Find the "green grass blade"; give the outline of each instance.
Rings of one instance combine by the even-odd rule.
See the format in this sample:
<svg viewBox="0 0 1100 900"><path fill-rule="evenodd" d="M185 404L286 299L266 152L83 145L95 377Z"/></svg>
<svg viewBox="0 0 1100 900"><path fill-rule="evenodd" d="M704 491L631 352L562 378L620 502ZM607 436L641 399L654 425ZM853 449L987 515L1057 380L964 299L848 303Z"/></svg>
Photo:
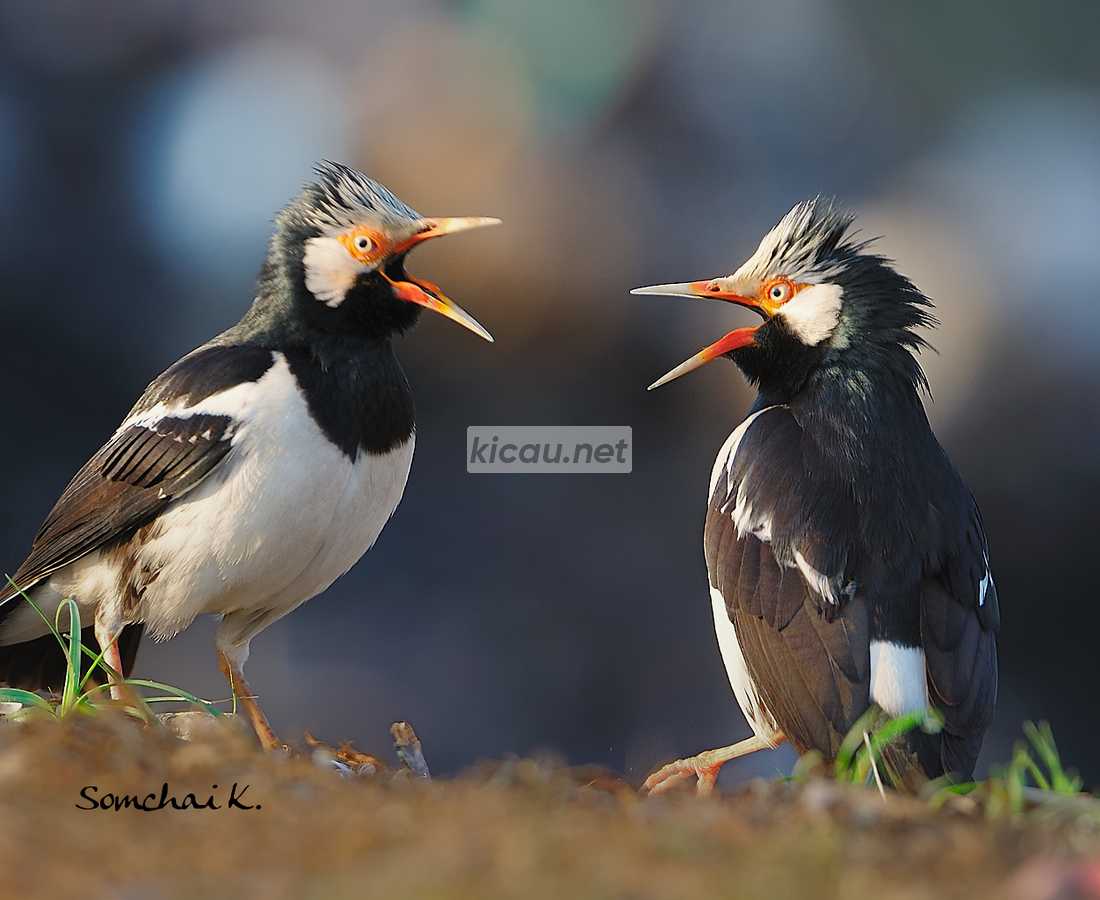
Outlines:
<svg viewBox="0 0 1100 900"><path fill-rule="evenodd" d="M942 727L942 717L935 710L917 710L891 719L884 723L881 727L871 734L872 746L877 753L885 746L898 738L919 728L927 733L937 733Z"/></svg>
<svg viewBox="0 0 1100 900"><path fill-rule="evenodd" d="M80 649L83 653L91 658L92 662L80 681L79 690L83 693L89 680L98 668L102 668L107 675L109 680L113 673L113 671L103 660L106 651L102 650L97 654L93 653L90 648L82 644Z"/></svg>
<svg viewBox="0 0 1100 900"><path fill-rule="evenodd" d="M1050 785L1047 789L1064 794L1075 794L1080 792L1083 782L1079 775L1067 771L1062 764L1050 724L1044 720L1037 724L1028 721L1023 724L1025 735L1031 743L1037 755L1049 774Z"/></svg>
<svg viewBox="0 0 1100 900"><path fill-rule="evenodd" d="M49 702L44 698L33 692L14 688L0 688L0 702L14 702L19 703L25 706L43 709L52 713L54 709Z"/></svg>
<svg viewBox="0 0 1100 900"><path fill-rule="evenodd" d="M143 687L161 691L170 696L167 698L191 703L199 706L211 715L216 717L223 716L222 711L217 709L212 703L180 688L155 681L146 679L128 679L124 682L128 685Z"/></svg>
<svg viewBox="0 0 1100 900"><path fill-rule="evenodd" d="M155 724L156 718L143 697L133 692L133 698L136 702L136 706L124 706L125 711L133 714L140 718L148 724ZM104 683L97 685L86 691L81 695L83 699L89 699L97 694L109 691L111 687L111 683Z"/></svg>
<svg viewBox="0 0 1100 900"><path fill-rule="evenodd" d="M851 781L855 773L854 769L856 760L863 746L863 735L865 731L871 730L873 723L881 713L877 706L872 706L860 717L845 737L838 750L834 765L834 773L837 780L846 781Z"/></svg>
<svg viewBox="0 0 1100 900"><path fill-rule="evenodd" d="M980 783L975 781L963 782L952 782L948 776L942 776L929 782L922 793L926 796L930 805L935 809L939 809L951 798L957 796L965 796L972 793L979 788Z"/></svg>
<svg viewBox="0 0 1100 900"><path fill-rule="evenodd" d="M73 707L79 694L79 678L81 666L81 626L79 609L74 599L69 597L59 604L55 619L55 626L61 631L60 623L62 610L68 611L68 639L66 651L66 666L65 679L60 708L61 715L66 715Z"/></svg>
<svg viewBox="0 0 1100 900"><path fill-rule="evenodd" d="M123 677L104 661L105 652L103 651L97 654L84 644L81 648L84 655L93 660L94 665L93 668L97 667L110 677L117 677L120 681Z"/></svg>
<svg viewBox="0 0 1100 900"><path fill-rule="evenodd" d="M1024 749L1019 756L1019 770L1021 774L1030 775L1035 784L1040 790L1047 791L1052 791L1051 782L1046 778L1041 768L1031 755ZM1026 780L1021 782L1026 785Z"/></svg>
<svg viewBox="0 0 1100 900"><path fill-rule="evenodd" d="M897 775L886 762L882 751L889 744L906 734L919 728L927 733L937 733L942 729L943 717L939 712L933 709L915 711L879 722L884 714L877 706L872 706L853 726L840 745L835 762L834 776L839 780L855 783L864 783L870 775L874 764L879 767L880 774L884 772L897 784ZM870 749L866 745L864 738L866 732L869 737Z"/></svg>

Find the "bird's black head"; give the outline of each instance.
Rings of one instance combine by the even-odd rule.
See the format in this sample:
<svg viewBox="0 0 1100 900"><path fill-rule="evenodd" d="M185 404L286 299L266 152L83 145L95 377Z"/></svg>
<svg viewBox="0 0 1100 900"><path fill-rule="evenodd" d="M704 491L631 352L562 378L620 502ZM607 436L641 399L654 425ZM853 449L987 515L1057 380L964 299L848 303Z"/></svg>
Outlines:
<svg viewBox="0 0 1100 900"><path fill-rule="evenodd" d="M708 280L639 288L633 292L724 300L753 309L765 319L762 325L734 330L651 385L655 388L722 355L731 358L764 394L777 401L791 399L822 367L850 369L853 378L900 378L915 390L925 385L924 375L912 352L926 344L913 328L936 325L929 300L882 257L866 251L869 242L857 240L851 233L852 217L817 199L797 204L763 239L755 253L733 274Z"/></svg>
<svg viewBox="0 0 1100 900"><path fill-rule="evenodd" d="M500 222L489 218L423 218L378 182L342 164L324 161L315 168L317 178L279 213L260 281L260 292L252 316L285 318L297 330L383 339L413 326L423 306L447 316L490 342L492 337L477 321L446 296L436 284L409 275L404 268L407 254L417 245L431 238Z"/></svg>

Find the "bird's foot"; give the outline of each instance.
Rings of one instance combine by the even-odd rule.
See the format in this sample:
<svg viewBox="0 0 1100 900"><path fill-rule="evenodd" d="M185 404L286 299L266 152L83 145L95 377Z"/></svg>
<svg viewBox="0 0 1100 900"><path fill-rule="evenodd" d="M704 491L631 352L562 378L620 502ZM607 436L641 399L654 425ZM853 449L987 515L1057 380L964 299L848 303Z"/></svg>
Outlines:
<svg viewBox="0 0 1100 900"><path fill-rule="evenodd" d="M288 753L292 752L290 746L278 738L260 709L257 705L243 702L245 698L240 698L259 742L262 748L267 751Z"/></svg>
<svg viewBox="0 0 1100 900"><path fill-rule="evenodd" d="M657 795L667 792L683 781L692 777L696 778L696 792L698 796L706 796L712 793L720 770L723 763L708 762L708 755L715 751L707 751L696 756L675 761L664 766L649 776L641 787L641 792L646 795Z"/></svg>
<svg viewBox="0 0 1100 900"><path fill-rule="evenodd" d="M655 795L665 793L681 782L692 777L697 778L696 791L698 796L708 796L713 792L720 770L724 764L732 760L763 749L773 749L786 739L781 733L768 738L756 736L727 747L705 751L692 757L675 761L664 766L649 776L642 786L641 791L644 795Z"/></svg>

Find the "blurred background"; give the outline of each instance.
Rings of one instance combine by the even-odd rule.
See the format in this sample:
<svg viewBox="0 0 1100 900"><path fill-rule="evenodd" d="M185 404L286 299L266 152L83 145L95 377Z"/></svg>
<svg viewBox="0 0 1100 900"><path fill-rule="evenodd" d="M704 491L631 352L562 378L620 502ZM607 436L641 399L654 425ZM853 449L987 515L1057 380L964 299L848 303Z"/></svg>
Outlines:
<svg viewBox="0 0 1100 900"><path fill-rule="evenodd" d="M384 752L391 720L413 721L435 770L452 773L482 758L546 750L641 777L658 762L748 736L715 644L701 543L707 481L715 453L753 399L733 367L719 363L651 395L647 383L752 314L723 306L627 296L631 286L729 273L794 201L823 192L858 211L862 228L939 304L938 355L927 355L934 425L983 507L1004 615L1001 705L982 760L1006 760L1023 718L1049 718L1065 755L1094 786L1100 779L1095 719L1100 611L1090 565L1100 523L1100 155L1100 57L1081 42L1100 27L1100 5L1007 0L993 17L978 0L885 6L870 0L657 1L653 0L354 0L120 3L0 5L0 270L4 276L0 569L13 572L57 495L153 376L246 310L274 214L325 156L362 167L425 215L500 215L506 225L418 250L410 268L442 284L496 335L494 347L432 315L397 347L418 398L418 445L406 498L375 548L344 580L254 640L249 674L279 732L295 739L303 730ZM635 429L632 476L468 476L463 468L466 425L618 424ZM211 622L201 622L169 644L145 644L137 671L217 699L228 692L215 667ZM790 767L787 749L727 766L724 784Z"/></svg>

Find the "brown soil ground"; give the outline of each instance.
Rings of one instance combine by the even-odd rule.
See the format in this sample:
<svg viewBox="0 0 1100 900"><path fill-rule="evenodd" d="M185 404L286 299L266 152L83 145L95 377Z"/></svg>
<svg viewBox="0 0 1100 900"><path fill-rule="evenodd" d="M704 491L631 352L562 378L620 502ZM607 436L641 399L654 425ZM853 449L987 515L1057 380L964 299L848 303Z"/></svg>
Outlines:
<svg viewBox="0 0 1100 900"><path fill-rule="evenodd" d="M803 784L757 783L735 793L701 801L690 794L643 800L628 786L603 773L564 769L529 761L486 765L459 779L429 783L407 776L343 777L311 760L262 754L233 726L208 727L190 743L116 714L0 726L0 819L6 836L0 845L3 897L242 898L533 898L920 898L987 897L1044 898L1088 896L1086 857L1100 858L1100 834L1082 827L1034 822L993 824L966 808L935 811L915 800L816 780ZM215 796L219 810L79 809L112 794L154 795L148 804L157 805L164 781L176 798ZM225 809L230 785L248 786L241 800L256 809Z"/></svg>

